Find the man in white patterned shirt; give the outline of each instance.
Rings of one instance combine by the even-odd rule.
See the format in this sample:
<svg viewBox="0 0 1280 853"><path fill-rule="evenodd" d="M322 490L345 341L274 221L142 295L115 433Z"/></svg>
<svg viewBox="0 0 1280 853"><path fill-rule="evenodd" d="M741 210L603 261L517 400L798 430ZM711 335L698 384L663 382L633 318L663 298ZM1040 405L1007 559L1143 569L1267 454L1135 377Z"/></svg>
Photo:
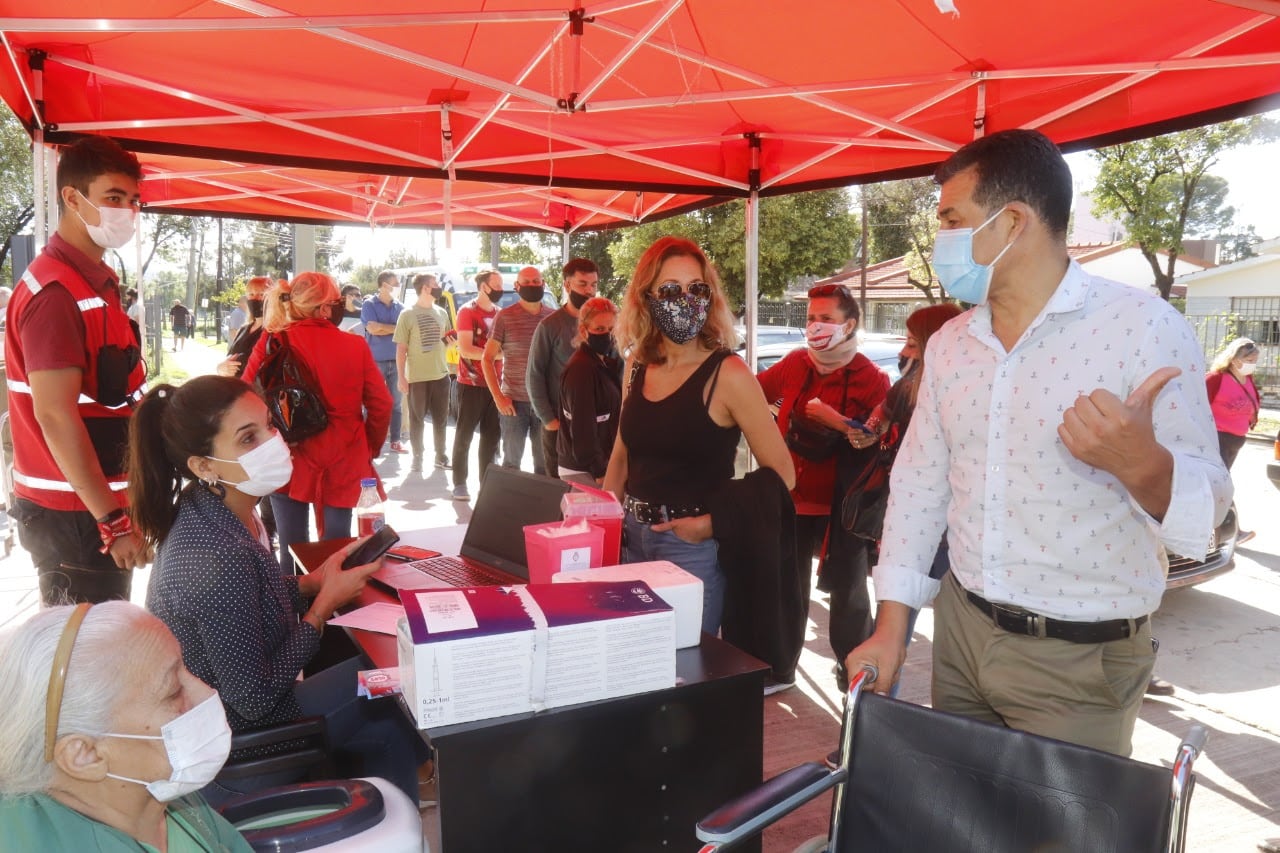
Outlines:
<svg viewBox="0 0 1280 853"><path fill-rule="evenodd" d="M978 306L951 321L930 339L916 410L894 469L875 586L879 607L876 633L846 659L851 672L870 662L881 671L876 690L886 693L900 673L908 614L935 595L933 707L1125 755L1154 661L1149 618L1160 602L1168 566L1162 545L1186 556L1202 556L1231 501L1232 488L1220 458L1203 384L1205 367L1200 345L1184 318L1167 303L1139 289L1091 276L1068 257L1065 241L1071 202L1071 175L1057 147L1039 132L1013 129L967 144L940 167L935 179L941 186L934 268L950 295ZM943 530L949 540L951 573L939 583L927 574Z"/></svg>

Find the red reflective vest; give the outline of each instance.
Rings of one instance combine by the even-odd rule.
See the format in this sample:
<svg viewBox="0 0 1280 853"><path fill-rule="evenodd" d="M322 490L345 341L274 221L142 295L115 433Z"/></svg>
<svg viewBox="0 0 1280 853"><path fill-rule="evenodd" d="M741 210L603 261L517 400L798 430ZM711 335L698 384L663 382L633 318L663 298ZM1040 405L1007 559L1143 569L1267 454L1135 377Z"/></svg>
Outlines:
<svg viewBox="0 0 1280 853"><path fill-rule="evenodd" d="M22 314L34 296L55 281L74 297L84 319L86 364L77 405L118 506L126 506L126 481L123 462L128 417L144 391L145 367L140 361L127 376L127 401L111 407L98 403L98 355L103 346L136 347L138 343L125 312L100 297L75 269L45 252L32 261L9 300L6 336L7 383L14 456L14 493L46 508L68 511L87 510L53 458L36 418L19 332Z"/></svg>

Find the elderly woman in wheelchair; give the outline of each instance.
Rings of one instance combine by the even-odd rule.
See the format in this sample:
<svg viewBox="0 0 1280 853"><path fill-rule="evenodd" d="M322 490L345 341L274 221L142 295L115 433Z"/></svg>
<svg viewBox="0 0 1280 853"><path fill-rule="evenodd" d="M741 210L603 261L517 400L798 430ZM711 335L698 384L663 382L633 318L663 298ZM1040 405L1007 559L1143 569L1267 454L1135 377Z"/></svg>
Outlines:
<svg viewBox="0 0 1280 853"><path fill-rule="evenodd" d="M126 601L49 608L0 636L0 706L7 716L0 730L0 837L6 850L166 851L251 851L242 836L195 792L211 781L226 759L232 738L218 694L185 669L177 641L161 621Z"/></svg>

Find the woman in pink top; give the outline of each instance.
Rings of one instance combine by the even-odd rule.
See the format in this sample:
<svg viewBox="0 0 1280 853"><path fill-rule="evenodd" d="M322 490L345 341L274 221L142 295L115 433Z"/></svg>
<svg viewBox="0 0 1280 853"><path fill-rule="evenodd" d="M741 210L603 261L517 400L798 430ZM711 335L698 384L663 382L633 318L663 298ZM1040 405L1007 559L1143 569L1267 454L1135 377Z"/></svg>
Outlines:
<svg viewBox="0 0 1280 853"><path fill-rule="evenodd" d="M1250 430L1257 422L1260 405L1260 397L1252 377L1258 363L1260 352L1256 344L1248 338L1237 338L1229 343L1217 356L1212 363L1206 378L1207 391L1218 434L1221 454L1224 464L1230 469ZM1255 532L1241 530L1237 540L1238 545L1253 538Z"/></svg>

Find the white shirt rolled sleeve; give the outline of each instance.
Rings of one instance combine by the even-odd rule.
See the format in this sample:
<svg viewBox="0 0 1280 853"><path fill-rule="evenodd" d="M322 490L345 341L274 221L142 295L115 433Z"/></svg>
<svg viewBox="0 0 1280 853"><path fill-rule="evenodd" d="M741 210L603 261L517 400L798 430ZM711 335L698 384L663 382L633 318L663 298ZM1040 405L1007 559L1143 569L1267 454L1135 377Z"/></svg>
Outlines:
<svg viewBox="0 0 1280 853"><path fill-rule="evenodd" d="M1073 622L1137 617L1155 610L1163 592L1167 563L1161 545L1186 557L1202 558L1209 546L1212 529L1230 506L1231 484L1220 457L1203 383L1204 355L1187 321L1163 300L1129 286L1092 277L1073 261L1052 298L1009 352L992 332L989 306L979 307L952 321L930 339L916 412L894 467L881 555L875 574L876 598L922 607L939 587L926 576L943 527L947 532L952 570L962 586L990 600ZM1064 413L1080 397L1102 387L1123 400L1158 368L1172 365L1183 371L1159 393L1152 408L1156 440L1175 458L1171 502L1160 523L1144 511L1114 476L1073 458L1056 434Z"/></svg>

